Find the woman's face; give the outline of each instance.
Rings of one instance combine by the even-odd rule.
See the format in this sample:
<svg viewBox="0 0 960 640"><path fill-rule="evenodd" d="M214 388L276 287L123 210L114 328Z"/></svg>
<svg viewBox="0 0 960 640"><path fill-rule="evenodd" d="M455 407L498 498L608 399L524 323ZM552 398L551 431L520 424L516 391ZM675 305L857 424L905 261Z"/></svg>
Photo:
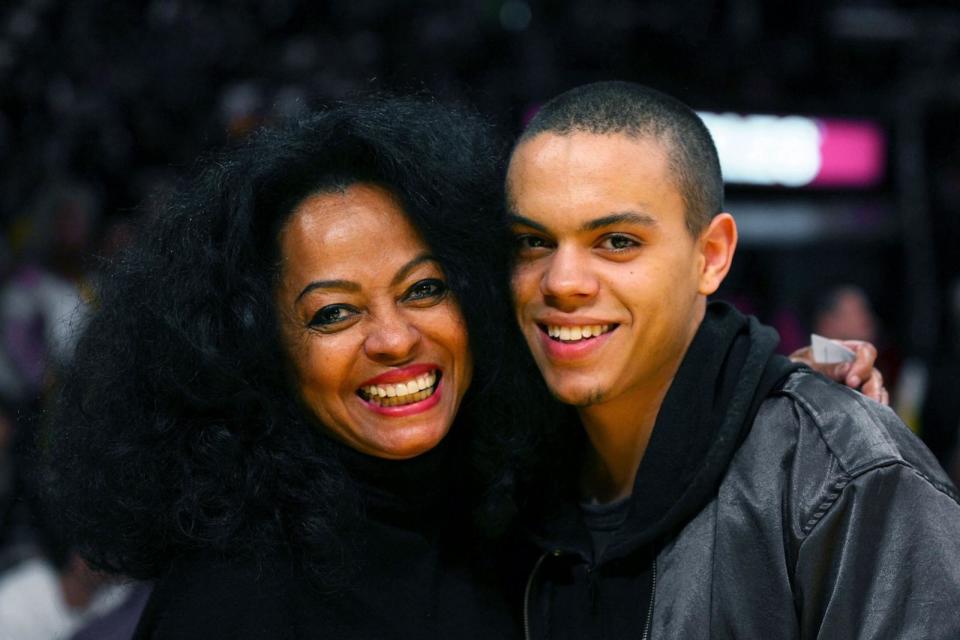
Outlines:
<svg viewBox="0 0 960 640"><path fill-rule="evenodd" d="M414 457L436 446L447 434L472 376L472 361L465 324L441 268L390 192L373 184L358 183L341 192L315 194L300 202L278 236L282 262L277 301L283 340L303 400L332 435L358 451L381 458L400 459Z"/></svg>

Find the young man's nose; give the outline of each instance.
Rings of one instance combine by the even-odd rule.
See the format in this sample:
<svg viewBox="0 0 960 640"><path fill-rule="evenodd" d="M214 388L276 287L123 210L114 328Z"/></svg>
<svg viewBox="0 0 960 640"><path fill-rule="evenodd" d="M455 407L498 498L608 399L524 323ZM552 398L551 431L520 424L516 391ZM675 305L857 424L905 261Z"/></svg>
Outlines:
<svg viewBox="0 0 960 640"><path fill-rule="evenodd" d="M555 252L546 268L541 280L541 292L546 300L567 304L574 304L592 299L598 291L598 282L589 267L589 256L585 256L575 248L560 248Z"/></svg>

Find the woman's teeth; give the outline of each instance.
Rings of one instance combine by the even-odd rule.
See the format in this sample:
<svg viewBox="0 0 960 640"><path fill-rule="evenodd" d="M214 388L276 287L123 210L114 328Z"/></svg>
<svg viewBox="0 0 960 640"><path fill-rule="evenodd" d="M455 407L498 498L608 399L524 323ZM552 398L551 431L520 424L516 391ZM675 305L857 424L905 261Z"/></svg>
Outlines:
<svg viewBox="0 0 960 640"><path fill-rule="evenodd" d="M550 337L557 340L570 342L598 336L610 331L612 325L606 324L601 325L565 326L551 325L547 325L547 332Z"/></svg>
<svg viewBox="0 0 960 640"><path fill-rule="evenodd" d="M434 371L398 384L386 384L365 386L360 389L361 395L367 400L381 406L396 406L424 400L435 392L438 378L437 372Z"/></svg>

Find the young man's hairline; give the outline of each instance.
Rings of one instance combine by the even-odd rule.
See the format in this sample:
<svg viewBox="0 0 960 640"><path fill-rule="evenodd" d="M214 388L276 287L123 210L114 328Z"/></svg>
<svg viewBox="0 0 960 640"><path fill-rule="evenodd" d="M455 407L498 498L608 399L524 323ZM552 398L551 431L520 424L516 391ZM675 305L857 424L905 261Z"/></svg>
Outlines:
<svg viewBox="0 0 960 640"><path fill-rule="evenodd" d="M560 127L536 129L532 134L525 130L514 145L509 157L510 163L520 147L542 135L549 134L563 137L581 133L602 136L619 136L638 141L652 141L662 146L667 155L669 165L674 182L684 203L684 216L685 226L692 237L696 238L709 224L712 219L722 211L722 200L716 211L695 211L696 205L692 199L688 182L683 175L683 168L690 165L680 160L681 148L675 141L677 132L668 126L658 132L652 131L642 131L636 128L624 127L602 130L588 126L570 125ZM506 195L508 210L515 210L508 180L506 187Z"/></svg>

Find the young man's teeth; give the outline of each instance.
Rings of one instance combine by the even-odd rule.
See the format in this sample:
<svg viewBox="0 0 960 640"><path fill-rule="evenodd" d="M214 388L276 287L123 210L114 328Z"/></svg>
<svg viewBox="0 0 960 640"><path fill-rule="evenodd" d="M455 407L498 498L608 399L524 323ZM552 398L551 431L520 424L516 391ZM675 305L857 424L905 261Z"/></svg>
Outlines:
<svg viewBox="0 0 960 640"><path fill-rule="evenodd" d="M382 406L395 406L415 402L429 397L434 391L434 386L437 381L437 375L434 371L409 380L403 383L393 384L370 385L360 388L366 399Z"/></svg>
<svg viewBox="0 0 960 640"><path fill-rule="evenodd" d="M610 324L598 325L568 326L547 325L547 332L550 337L564 341L576 341L587 338L596 337L610 330Z"/></svg>

